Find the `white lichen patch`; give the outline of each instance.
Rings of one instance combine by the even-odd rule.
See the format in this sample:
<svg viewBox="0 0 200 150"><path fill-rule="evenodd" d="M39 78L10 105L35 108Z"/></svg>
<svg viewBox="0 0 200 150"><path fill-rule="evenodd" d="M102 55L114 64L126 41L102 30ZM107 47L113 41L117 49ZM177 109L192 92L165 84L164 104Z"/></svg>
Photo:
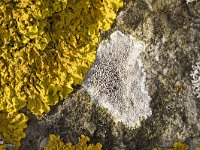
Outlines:
<svg viewBox="0 0 200 150"><path fill-rule="evenodd" d="M193 65L193 69L191 73L193 87L194 93L198 99L199 97L200 99L200 61L195 64L197 65Z"/></svg>
<svg viewBox="0 0 200 150"><path fill-rule="evenodd" d="M93 66L88 73L84 82L83 85L87 90L90 94L93 100L102 106L108 109L108 110L114 117L117 121L121 121L130 126L136 126L140 125L140 120L146 118L152 114L150 106L150 101L151 99L148 95L147 87L145 84L146 74L142 62L139 58L140 53L145 50L145 45L144 43L124 34L119 31L117 31L110 35L110 39L106 41L99 45L97 52L97 57L95 62Z"/></svg>
<svg viewBox="0 0 200 150"><path fill-rule="evenodd" d="M186 0L187 2L188 3L196 1L197 0Z"/></svg>

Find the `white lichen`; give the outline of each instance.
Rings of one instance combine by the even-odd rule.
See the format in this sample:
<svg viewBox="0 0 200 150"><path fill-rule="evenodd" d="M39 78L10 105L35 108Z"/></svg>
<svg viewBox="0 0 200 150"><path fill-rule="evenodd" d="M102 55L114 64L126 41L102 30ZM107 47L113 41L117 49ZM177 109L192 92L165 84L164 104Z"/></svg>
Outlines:
<svg viewBox="0 0 200 150"><path fill-rule="evenodd" d="M142 62L139 58L140 53L146 48L144 43L124 34L119 31L117 31L110 35L110 40L105 41L104 43L99 45L97 52L97 57L95 63L87 75L83 85L88 91L92 97L92 99L102 106L108 109L109 112L115 117L117 121L121 121L130 126L135 126L139 125L141 120L150 116L152 112L150 106L150 98L148 94L147 88L145 84L146 78L146 74Z"/></svg>
<svg viewBox="0 0 200 150"><path fill-rule="evenodd" d="M198 99L199 97L200 99L200 61L196 63L197 64L192 66L193 69L190 75L191 75L192 79L192 81L194 93Z"/></svg>
<svg viewBox="0 0 200 150"><path fill-rule="evenodd" d="M197 0L186 0L187 2L188 3L196 1Z"/></svg>

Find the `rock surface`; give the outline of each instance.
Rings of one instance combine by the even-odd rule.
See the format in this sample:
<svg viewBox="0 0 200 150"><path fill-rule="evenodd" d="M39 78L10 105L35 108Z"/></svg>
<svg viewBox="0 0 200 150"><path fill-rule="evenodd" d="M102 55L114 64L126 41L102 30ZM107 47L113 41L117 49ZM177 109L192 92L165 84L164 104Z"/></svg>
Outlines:
<svg viewBox="0 0 200 150"><path fill-rule="evenodd" d="M166 1L160 0L127 0L124 7L118 14L117 20L114 26L109 32L103 33L101 39L107 39L117 30L121 32L125 35L131 35L139 41L145 42L145 50L140 53L140 57L146 74L145 85L148 90L148 94L151 99L150 104L150 108L152 112L146 119L140 122L140 126L134 129L127 126L122 123L114 121L112 112L95 104L103 98L96 97L94 102L89 99L94 99L93 92L90 97L83 87L79 87L70 98L53 108L51 112L41 118L37 118L27 113L31 118L29 122L29 126L26 131L28 137L23 140L21 149L23 150L31 147L34 150L42 149L48 140L48 135L51 133L59 134L66 141L77 142L77 137L83 133L91 137L92 142L98 142L102 143L104 149L113 149L120 150L124 149L133 150L150 150L154 145L164 149L171 146L174 141L182 141L188 144L192 150L196 147L200 147L200 109L199 86L200 30L200 0L189 2L185 0L170 0ZM96 89L91 86L91 90L88 90L89 93ZM110 98L115 91L108 94ZM113 64L116 68L120 65ZM108 101L117 100L114 98ZM99 57L97 52L97 62ZM118 61L116 56L116 62Z"/></svg>

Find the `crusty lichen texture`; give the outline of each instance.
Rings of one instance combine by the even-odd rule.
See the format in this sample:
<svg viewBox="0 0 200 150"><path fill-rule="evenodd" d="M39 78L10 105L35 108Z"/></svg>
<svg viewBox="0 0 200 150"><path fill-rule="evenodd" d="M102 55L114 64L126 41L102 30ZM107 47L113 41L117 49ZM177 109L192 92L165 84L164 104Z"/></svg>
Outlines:
<svg viewBox="0 0 200 150"><path fill-rule="evenodd" d="M45 150L102 150L102 145L100 143L94 144L88 144L88 143L90 140L90 138L84 135L81 135L80 139L79 137L79 143L78 143L74 145L70 142L69 142L65 144L60 138L60 136L57 136L52 134L48 137L50 137L50 141L45 148Z"/></svg>
<svg viewBox="0 0 200 150"><path fill-rule="evenodd" d="M119 31L116 31L110 35L110 39L100 44L97 51L97 59L92 67L88 73L86 79L84 80L83 87L90 93L92 100L99 104L108 110L114 117L116 121L121 121L125 124L131 127L135 128L141 126L141 121L151 116L152 112L150 105L151 99L148 93L148 88L145 83L146 81L146 71L144 68L143 63L140 57L140 54L145 51L146 46L144 42L138 40L134 37L125 34Z"/></svg>
<svg viewBox="0 0 200 150"><path fill-rule="evenodd" d="M68 94L73 91L73 85L81 84L85 75L95 59L96 49L100 30L108 30L116 17L116 12L123 4L123 0L37 0L1 0L0 3L0 85L0 110L10 112L14 112L26 106L34 114L40 115L45 112L49 111L51 105L55 105L60 100L67 98Z"/></svg>
<svg viewBox="0 0 200 150"><path fill-rule="evenodd" d="M198 61L195 66L194 64L193 67L191 74L190 74L192 78L192 82L191 80L193 87L192 85L194 94L197 98L200 98L200 61Z"/></svg>
<svg viewBox="0 0 200 150"><path fill-rule="evenodd" d="M5 120L12 125L6 126L2 121L0 124L0 131L3 135L6 142L13 143L16 149L20 146L20 139L24 137L23 129L26 128L27 117L17 112L24 107L30 110L33 114L40 115L50 110L50 106L55 105L60 100L67 98L68 94L73 91L73 87L82 83L84 77L88 70L95 60L96 49L99 35L101 30L108 30L116 17L116 12L123 4L123 0L35 0L1 0L0 3L0 86L0 114L1 120ZM23 121L18 117L23 116ZM9 117L14 114L15 117ZM0 146L5 148L5 145Z"/></svg>

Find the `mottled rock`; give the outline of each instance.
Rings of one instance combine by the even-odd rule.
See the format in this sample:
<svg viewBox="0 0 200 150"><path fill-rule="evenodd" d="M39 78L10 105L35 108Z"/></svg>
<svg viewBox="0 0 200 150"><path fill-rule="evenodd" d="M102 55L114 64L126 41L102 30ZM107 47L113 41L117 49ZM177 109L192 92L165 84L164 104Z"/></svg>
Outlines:
<svg viewBox="0 0 200 150"><path fill-rule="evenodd" d="M154 1L148 1L148 7L151 3L151 8L148 14L146 13L148 8L141 12L143 18L137 28L130 26L128 20L129 16L121 14L120 19L118 22L118 27L135 36L145 43L147 46L144 53L142 53L142 59L147 75L146 83L148 87L148 92L152 99L151 103L152 111L151 121L147 120L145 123L153 124L160 132L158 136L156 132L152 132L148 135L159 137L160 136L159 140L154 145L161 145L164 147L169 146L174 141L184 141L190 143L198 143L194 141L199 141L200 122L199 113L200 113L199 106L199 101L196 91L198 91L197 78L198 74L191 76L191 71L194 75L195 66L200 56L199 46L200 32L199 30L200 26L198 19L200 5L199 1L192 3L188 6L186 1L168 1L156 0ZM140 2L136 0L134 6ZM146 141L139 144L146 144ZM131 9L128 5L127 9ZM194 92L194 85L196 90ZM140 149L145 148L141 146ZM194 77L195 79L195 85L194 83Z"/></svg>
<svg viewBox="0 0 200 150"><path fill-rule="evenodd" d="M26 130L27 137L22 140L22 146L19 148L22 150L28 149L35 150L43 150L47 144L49 140L49 134L60 135L64 142L69 142L76 143L78 142L78 138L82 134L86 135L91 138L91 143L95 143L100 142L103 146L104 149L110 148L113 149L114 147L124 149L124 145L122 141L123 135L121 128L123 128L123 124L115 124L111 115L107 111L107 110L95 105L90 99L89 94L82 88L74 92L65 102L53 107L49 113L41 117L36 117L28 113L30 119L28 128Z"/></svg>

